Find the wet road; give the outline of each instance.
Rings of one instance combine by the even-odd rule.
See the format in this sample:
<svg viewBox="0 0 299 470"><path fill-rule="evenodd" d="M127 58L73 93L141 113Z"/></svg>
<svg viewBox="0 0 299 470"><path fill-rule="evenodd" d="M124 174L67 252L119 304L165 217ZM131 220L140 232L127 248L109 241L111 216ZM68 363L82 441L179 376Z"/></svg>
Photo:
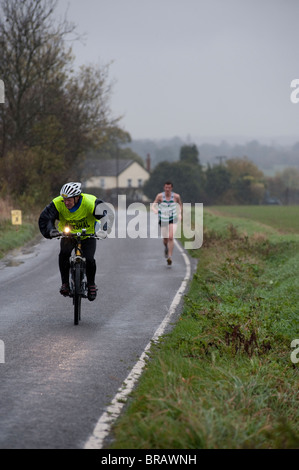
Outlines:
<svg viewBox="0 0 299 470"><path fill-rule="evenodd" d="M0 449L82 449L93 432L100 416L104 412L164 318L186 275L186 263L179 250L175 249L172 268L167 268L163 253L162 241L156 238L132 239L127 237L99 240L96 254L98 297L95 302L82 301L82 320L79 326L73 326L72 301L59 295L60 279L58 272L58 258L59 242L55 240L40 240L32 247L17 251L0 262L0 344L5 345L5 362L0 364Z"/></svg>

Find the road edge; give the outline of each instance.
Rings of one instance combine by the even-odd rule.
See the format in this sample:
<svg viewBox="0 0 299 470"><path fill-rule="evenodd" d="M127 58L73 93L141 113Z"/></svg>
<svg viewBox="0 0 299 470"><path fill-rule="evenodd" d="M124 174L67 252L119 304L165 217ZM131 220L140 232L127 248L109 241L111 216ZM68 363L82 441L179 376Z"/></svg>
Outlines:
<svg viewBox="0 0 299 470"><path fill-rule="evenodd" d="M147 354L151 347L152 343L157 341L164 333L182 299L192 275L192 266L189 258L182 246L175 240L176 247L180 252L185 262L186 269L185 276L171 304L167 314L157 329L152 338L149 342L133 368L125 380L122 387L117 392L111 403L101 415L92 433L86 442L83 448L86 450L103 448L104 441L108 436L111 430L112 425L119 417L130 393L131 393L142 373L146 362Z"/></svg>

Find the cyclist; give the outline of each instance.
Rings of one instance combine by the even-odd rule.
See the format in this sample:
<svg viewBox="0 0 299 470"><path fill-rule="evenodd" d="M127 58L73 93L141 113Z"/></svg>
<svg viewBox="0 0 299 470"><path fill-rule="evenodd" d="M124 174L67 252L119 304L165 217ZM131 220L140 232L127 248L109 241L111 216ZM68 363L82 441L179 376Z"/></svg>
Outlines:
<svg viewBox="0 0 299 470"><path fill-rule="evenodd" d="M183 207L180 195L173 192L173 183L167 180L164 184L164 191L158 194L153 202L152 209L158 216L159 220L159 224L161 227L161 233L163 240L165 256L167 259L167 263L170 267L172 263L172 256L174 245L174 237L177 227L178 220L181 220L181 216Z"/></svg>
<svg viewBox="0 0 299 470"><path fill-rule="evenodd" d="M81 188L81 183L77 182L71 182L66 184L61 188L60 195L44 208L39 218L39 228L43 236L48 239L54 238L67 227L74 233L86 229L87 234L95 233L99 227L99 220L103 219L104 225L100 229L110 233L113 223L114 215L107 205L101 200L92 195L82 193ZM96 249L96 240L93 238L87 238L82 240L82 248L83 254L86 259L86 272L88 288L88 299L91 301L95 300L97 293L97 287L95 283L96 263L94 257ZM70 265L69 260L74 244L74 239L61 238L59 258L59 266L61 277L62 285L59 292L66 297L70 295L69 276L69 271ZM57 230L55 226L56 219L59 221Z"/></svg>

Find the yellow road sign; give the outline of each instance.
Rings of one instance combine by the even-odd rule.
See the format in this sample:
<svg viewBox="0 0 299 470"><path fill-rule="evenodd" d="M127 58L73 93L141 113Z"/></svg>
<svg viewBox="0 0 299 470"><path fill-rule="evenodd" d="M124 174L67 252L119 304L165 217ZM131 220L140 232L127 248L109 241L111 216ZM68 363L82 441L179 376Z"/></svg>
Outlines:
<svg viewBox="0 0 299 470"><path fill-rule="evenodd" d="M13 210L11 211L12 223L14 225L22 225L22 211L18 210Z"/></svg>

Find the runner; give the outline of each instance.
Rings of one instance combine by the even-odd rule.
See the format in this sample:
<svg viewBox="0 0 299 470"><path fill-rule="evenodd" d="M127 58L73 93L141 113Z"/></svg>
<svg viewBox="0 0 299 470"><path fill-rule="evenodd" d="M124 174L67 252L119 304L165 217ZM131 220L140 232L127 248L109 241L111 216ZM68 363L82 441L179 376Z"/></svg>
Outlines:
<svg viewBox="0 0 299 470"><path fill-rule="evenodd" d="M172 257L174 245L174 238L177 227L177 223L181 220L182 210L182 203L180 195L173 192L173 184L170 180L164 183L164 191L158 194L155 199L153 204L152 209L159 216L159 224L161 227L161 233L163 240L165 257L166 257L168 266L172 266Z"/></svg>

